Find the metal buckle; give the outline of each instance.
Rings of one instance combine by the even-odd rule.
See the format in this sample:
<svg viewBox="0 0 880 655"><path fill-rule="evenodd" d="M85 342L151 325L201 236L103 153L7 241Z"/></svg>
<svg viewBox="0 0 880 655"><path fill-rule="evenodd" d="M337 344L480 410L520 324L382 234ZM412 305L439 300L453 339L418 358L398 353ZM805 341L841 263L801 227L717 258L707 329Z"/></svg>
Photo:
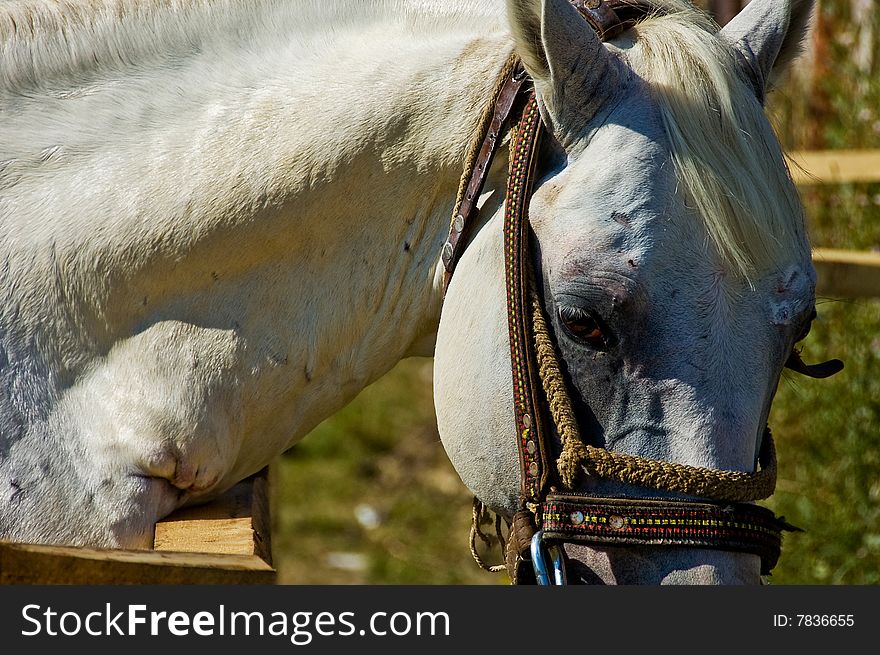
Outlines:
<svg viewBox="0 0 880 655"><path fill-rule="evenodd" d="M545 544L543 540L544 530L540 530L534 534L530 546L531 558L537 584L541 586L560 586L567 585L567 580L565 568L565 556L562 547L558 544ZM548 567L546 555L550 556L550 566Z"/></svg>

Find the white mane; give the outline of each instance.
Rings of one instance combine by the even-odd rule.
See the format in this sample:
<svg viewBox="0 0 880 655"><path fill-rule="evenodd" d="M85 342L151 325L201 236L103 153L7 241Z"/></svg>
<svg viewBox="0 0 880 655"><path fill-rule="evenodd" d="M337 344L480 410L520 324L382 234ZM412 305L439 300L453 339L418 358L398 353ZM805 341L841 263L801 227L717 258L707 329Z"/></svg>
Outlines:
<svg viewBox="0 0 880 655"><path fill-rule="evenodd" d="M498 15L498 2L493 0L466 0L462 2L441 3L431 0L379 0L355 3L345 0L13 0L0 4L0 56L5 64L0 71L0 82L6 90L44 83L86 69L93 70L96 62L105 71L189 53L202 48L247 49L254 35L269 35L295 42L310 34L319 32L325 36L363 26L365 22L394 21L410 24L415 30L429 26L454 31L471 24L475 15L483 15L488 19Z"/></svg>
<svg viewBox="0 0 880 655"><path fill-rule="evenodd" d="M660 101L662 116L683 190L695 205L703 219L712 245L735 272L748 278L784 260L804 243L802 208L776 139L752 90L738 75L732 50L714 34L716 28L706 16L681 0L664 0L668 15L647 20L637 26L631 62L650 84Z"/></svg>

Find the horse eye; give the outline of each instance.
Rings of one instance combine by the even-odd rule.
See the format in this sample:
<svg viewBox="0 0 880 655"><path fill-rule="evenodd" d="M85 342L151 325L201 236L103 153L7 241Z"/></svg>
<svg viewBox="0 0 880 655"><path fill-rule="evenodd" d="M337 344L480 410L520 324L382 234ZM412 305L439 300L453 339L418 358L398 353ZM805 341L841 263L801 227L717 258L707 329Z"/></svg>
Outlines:
<svg viewBox="0 0 880 655"><path fill-rule="evenodd" d="M606 334L602 327L592 315L581 310L564 307L559 310L559 318L562 325L571 336L597 350L604 350L607 346Z"/></svg>

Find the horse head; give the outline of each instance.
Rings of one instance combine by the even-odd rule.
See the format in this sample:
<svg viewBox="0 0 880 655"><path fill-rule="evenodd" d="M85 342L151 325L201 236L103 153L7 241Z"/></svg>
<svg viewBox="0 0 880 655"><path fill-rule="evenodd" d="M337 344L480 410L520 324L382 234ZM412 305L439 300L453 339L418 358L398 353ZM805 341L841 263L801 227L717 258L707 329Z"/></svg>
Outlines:
<svg viewBox="0 0 880 655"><path fill-rule="evenodd" d="M583 444L654 461L732 472L755 472L777 383L796 342L805 336L815 315L815 275L801 204L762 104L769 80L798 52L813 2L755 0L720 32L702 13L677 0L654 3L657 11L605 44L568 0L509 0L507 4L515 51L532 79L543 122L550 137L543 142L529 214L536 284ZM436 349L435 399L442 441L463 482L491 509L510 518L520 507L520 467L515 427L508 336L500 212L490 218L461 258L445 299ZM612 583L758 583L760 559L751 553L660 545L646 550L622 545L566 545L573 576L585 581ZM683 495L588 474L575 475L566 491L609 497L663 497ZM557 434L552 455L562 455L561 438Z"/></svg>

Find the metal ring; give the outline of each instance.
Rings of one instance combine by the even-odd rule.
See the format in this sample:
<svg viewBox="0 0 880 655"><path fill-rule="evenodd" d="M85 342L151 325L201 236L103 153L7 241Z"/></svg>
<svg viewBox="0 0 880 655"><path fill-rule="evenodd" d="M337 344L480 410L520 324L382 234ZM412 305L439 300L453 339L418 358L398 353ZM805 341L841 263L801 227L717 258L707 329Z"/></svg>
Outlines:
<svg viewBox="0 0 880 655"><path fill-rule="evenodd" d="M554 544L548 547L548 551L551 557L553 569L554 585L567 586L566 563L564 550L560 544Z"/></svg>
<svg viewBox="0 0 880 655"><path fill-rule="evenodd" d="M567 585L566 564L564 551L560 544L555 543L548 546L543 542L544 532L541 530L536 532L531 541L530 550L532 562L537 584L541 586ZM552 568L548 566L545 554L549 555Z"/></svg>
<svg viewBox="0 0 880 655"><path fill-rule="evenodd" d="M544 550L542 541L543 537L543 531L538 531L533 535L530 545L530 553L537 584L541 586L549 586L552 584L549 570L544 555Z"/></svg>

